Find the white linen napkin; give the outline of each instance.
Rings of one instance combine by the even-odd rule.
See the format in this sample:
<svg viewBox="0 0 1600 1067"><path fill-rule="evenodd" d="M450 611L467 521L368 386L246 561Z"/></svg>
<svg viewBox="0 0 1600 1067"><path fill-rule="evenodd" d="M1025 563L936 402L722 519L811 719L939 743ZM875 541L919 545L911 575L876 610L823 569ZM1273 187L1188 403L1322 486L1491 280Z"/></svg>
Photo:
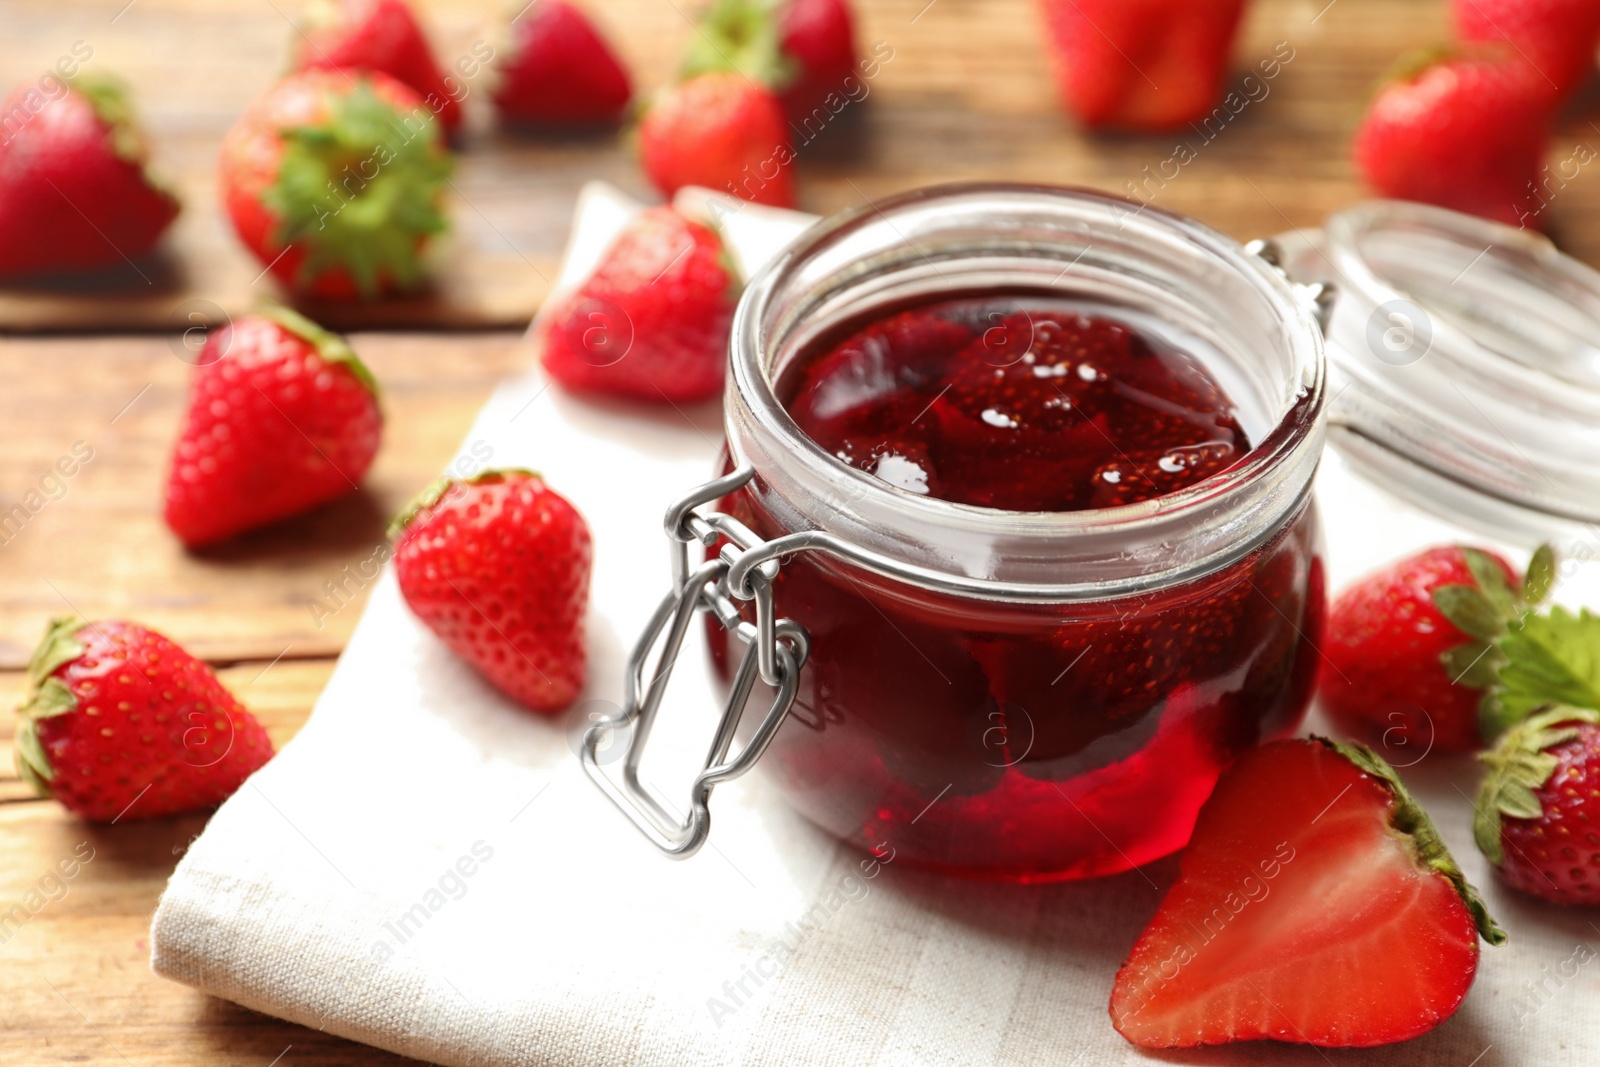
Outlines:
<svg viewBox="0 0 1600 1067"><path fill-rule="evenodd" d="M1086 1067L1150 1062L1113 1032L1106 1011L1112 977L1176 872L1172 859L1107 880L1039 887L980 884L880 864L808 827L756 773L716 792L709 847L681 864L662 858L584 778L574 754L575 732L512 706L445 650L406 610L391 574L385 574L308 725L219 810L177 867L152 922L152 966L157 973L253 1009L424 1060L450 1065L727 1064L1057 1064ZM577 718L620 700L623 657L669 581L661 517L668 501L710 476L721 418L713 407L651 413L572 399L531 372L499 389L463 444L460 471L484 464L533 466L587 515L595 536L591 679ZM1405 773L1513 941L1485 952L1479 978L1460 1014L1417 1042L1348 1056L1264 1043L1159 1058L1188 1063L1315 1065L1336 1060L1389 1067L1577 1067L1600 1062L1596 913L1545 906L1497 887L1470 841L1473 762L1431 754ZM1411 548L1458 536L1354 479L1331 453L1319 482L1335 583ZM645 774L669 796L680 796L717 713L701 646L685 649ZM629 206L603 189L586 192L564 281L588 269ZM753 209L728 225L752 259L768 251L788 220Z"/></svg>

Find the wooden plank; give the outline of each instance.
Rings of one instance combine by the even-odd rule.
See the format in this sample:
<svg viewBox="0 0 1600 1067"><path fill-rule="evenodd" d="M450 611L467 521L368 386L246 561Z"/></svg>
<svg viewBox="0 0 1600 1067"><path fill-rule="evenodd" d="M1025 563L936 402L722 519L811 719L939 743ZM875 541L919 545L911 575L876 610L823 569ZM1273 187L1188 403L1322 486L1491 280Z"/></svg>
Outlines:
<svg viewBox="0 0 1600 1067"><path fill-rule="evenodd" d="M0 1001L7 1005L0 1066L31 1067L60 1063L133 1063L141 1065L241 1064L265 1067L281 1055L282 1067L397 1067L415 1062L261 1015L154 976L149 969L148 922L173 867L207 820L204 814L98 826L83 823L49 800L21 799L8 748L15 724L9 714L1 716L0 817L0 912L20 903L30 910L26 923L0 929ZM313 662L241 665L219 671L225 684L252 708L279 747L300 728L333 667L331 659ZM0 706L14 706L25 685L22 675L0 672ZM61 861L80 861L71 878L61 878Z"/></svg>
<svg viewBox="0 0 1600 1067"><path fill-rule="evenodd" d="M41 506L19 527L0 526L0 669L22 667L50 616L80 612L89 617L128 616L163 631L201 656L218 661L335 655L342 648L364 600L367 581L381 560L388 518L444 469L494 385L526 358L513 333L356 335L351 340L383 385L385 442L361 492L314 512L201 553L185 553L160 520L165 469L184 406L190 369L160 337L80 339L0 339L0 515L20 503ZM93 455L70 479L55 479L56 463L82 441Z"/></svg>
<svg viewBox="0 0 1600 1067"><path fill-rule="evenodd" d="M891 192L950 179L1004 179L1084 184L1126 194L1133 181L1141 199L1198 217L1241 239L1316 224L1330 212L1365 194L1348 161L1347 145L1372 82L1402 53L1447 36L1445 7L1434 0L1268 0L1253 5L1235 59L1235 84L1257 97L1208 135L1090 136L1076 129L1057 109L1031 0L882 0L859 3L863 46L879 43L888 57L862 105L847 108L801 149L800 190L804 207L826 213ZM67 6L52 0L8 0L6 33L0 36L0 82L32 80L80 39L95 49L87 68L121 73L130 81L149 120L157 159L188 204L162 261L142 267L150 280L120 269L92 293L0 286L0 329L164 328L184 301L206 299L234 312L273 286L236 244L217 210L212 170L218 140L251 98L281 70L297 4L284 0L138 0L112 22L127 0L100 0ZM546 291L562 248L576 191L587 178L607 178L642 196L650 193L627 147L611 133L555 139L509 135L494 129L481 77L467 96L473 116L453 194L456 234L440 257L437 291L425 299L313 310L340 326L524 324ZM594 2L646 91L666 79L691 32L684 16L695 5L651 0ZM1600 183L1581 174L1559 192L1547 216L1574 255L1600 262L1600 228L1586 223L1600 204ZM476 40L490 41L499 0L426 2L441 57L464 56ZM1600 136L1576 108L1551 150L1552 165L1569 157L1578 141L1600 145ZM1245 83L1281 40L1294 52L1276 79ZM1182 140L1194 158L1176 167L1169 163Z"/></svg>

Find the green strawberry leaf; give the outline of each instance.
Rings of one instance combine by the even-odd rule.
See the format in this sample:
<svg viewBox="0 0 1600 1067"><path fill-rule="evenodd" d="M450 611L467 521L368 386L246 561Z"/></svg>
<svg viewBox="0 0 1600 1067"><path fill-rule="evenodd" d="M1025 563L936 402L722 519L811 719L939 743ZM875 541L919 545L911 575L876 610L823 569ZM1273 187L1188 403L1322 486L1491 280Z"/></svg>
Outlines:
<svg viewBox="0 0 1600 1067"><path fill-rule="evenodd" d="M345 365L374 398L379 397L379 388L375 377L360 359L342 336L326 329L300 313L274 302L263 302L256 312L311 345L325 362Z"/></svg>
<svg viewBox="0 0 1600 1067"><path fill-rule="evenodd" d="M82 654L85 648L77 639L76 635L86 624L73 617L57 617L48 624L45 636L30 657L27 667L28 678L35 689L41 687L57 668Z"/></svg>
<svg viewBox="0 0 1600 1067"><path fill-rule="evenodd" d="M1536 550L1531 558L1524 577L1522 594L1524 602L1531 608L1536 608L1547 598L1554 584L1556 576L1556 560L1554 551L1551 545L1543 544Z"/></svg>
<svg viewBox="0 0 1600 1067"><path fill-rule="evenodd" d="M387 528L387 536L396 541L409 525L419 517L421 513L437 505L448 493L461 486L503 480L508 476L542 477L541 473L525 468L508 467L486 469L464 478L457 478L446 475L437 479L411 498L394 517Z"/></svg>
<svg viewBox="0 0 1600 1067"><path fill-rule="evenodd" d="M782 53L776 5L772 0L717 0L697 25L680 72L682 81L707 72L733 71L775 91L782 91L800 75L797 65Z"/></svg>
<svg viewBox="0 0 1600 1067"><path fill-rule="evenodd" d="M1501 565L1488 553L1476 548L1460 546L1473 579L1502 619L1517 613L1518 607L1516 593L1512 588Z"/></svg>
<svg viewBox="0 0 1600 1067"><path fill-rule="evenodd" d="M427 239L447 229L440 202L454 164L437 120L423 106L406 115L377 95L368 79L359 78L349 93L329 94L327 119L317 124L281 129L282 156L275 182L262 194L263 205L280 220L275 239L282 244L300 243L306 251L299 278L305 283L326 270L342 268L365 297L375 295L385 277L404 288L420 284L424 275L421 251Z"/></svg>
<svg viewBox="0 0 1600 1067"><path fill-rule="evenodd" d="M1464 634L1487 641L1492 640L1505 633L1507 611L1502 611L1485 591L1466 585L1444 585L1433 590L1433 601L1445 618Z"/></svg>
<svg viewBox="0 0 1600 1067"><path fill-rule="evenodd" d="M1444 842L1431 818L1409 792L1393 768L1369 748L1354 742L1338 742L1315 735L1310 739L1335 750L1364 772L1380 780L1393 793L1395 805L1389 821L1396 830L1410 837L1421 861L1428 868L1442 875L1452 883L1473 917L1483 939L1491 945L1502 945L1508 937L1493 918L1477 890L1467 879Z"/></svg>
<svg viewBox="0 0 1600 1067"><path fill-rule="evenodd" d="M1503 864L1505 857L1502 836L1502 817L1537 819L1544 813L1535 791L1547 784L1559 761L1547 751L1578 734L1577 722L1600 723L1600 710L1556 706L1544 710L1513 725L1494 748L1478 757L1489 769L1475 805L1474 838L1481 852L1495 865Z"/></svg>
<svg viewBox="0 0 1600 1067"><path fill-rule="evenodd" d="M1480 640L1472 640L1452 647L1441 654L1440 659L1452 683L1470 688L1487 690L1496 683L1499 668L1505 661L1505 657L1494 644Z"/></svg>
<svg viewBox="0 0 1600 1067"><path fill-rule="evenodd" d="M1498 716L1516 721L1544 705L1559 704L1600 710L1600 617L1586 610L1576 615L1557 605L1547 613L1526 616L1498 641L1508 661L1499 669Z"/></svg>

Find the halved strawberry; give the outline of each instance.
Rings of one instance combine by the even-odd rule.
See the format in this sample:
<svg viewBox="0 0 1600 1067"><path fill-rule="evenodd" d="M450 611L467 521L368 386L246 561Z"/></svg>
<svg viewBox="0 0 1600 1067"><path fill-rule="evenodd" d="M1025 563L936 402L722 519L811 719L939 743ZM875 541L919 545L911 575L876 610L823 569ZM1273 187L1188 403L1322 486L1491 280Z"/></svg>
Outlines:
<svg viewBox="0 0 1600 1067"><path fill-rule="evenodd" d="M1367 1047L1401 1041L1429 1031L1457 1010L1474 980L1481 938L1497 945L1505 939L1428 818L1386 763L1363 747L1314 738L1272 743L1245 755L1222 777L1201 812L1175 884L1117 975L1109 1007L1114 1025L1131 1043L1152 1048L1180 1048L1262 1039L1335 1047Z"/></svg>

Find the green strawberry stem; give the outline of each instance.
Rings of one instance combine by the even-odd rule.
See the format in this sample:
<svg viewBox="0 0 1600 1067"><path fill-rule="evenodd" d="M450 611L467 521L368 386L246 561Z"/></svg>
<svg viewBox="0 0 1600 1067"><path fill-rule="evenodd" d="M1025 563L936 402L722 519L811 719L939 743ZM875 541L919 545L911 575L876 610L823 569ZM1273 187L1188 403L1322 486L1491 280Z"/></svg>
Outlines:
<svg viewBox="0 0 1600 1067"><path fill-rule="evenodd" d="M376 400L380 394L376 378L360 359L342 336L326 329L305 316L287 307L271 302L264 302L258 309L258 314L311 345L325 362L345 366Z"/></svg>
<svg viewBox="0 0 1600 1067"><path fill-rule="evenodd" d="M1485 857L1498 866L1506 860L1502 840L1503 816L1536 820L1544 813L1535 791L1547 784L1559 761L1547 750L1578 735L1577 723L1600 723L1600 710L1555 706L1535 714L1512 726L1494 749L1478 757L1489 769L1475 806L1474 838Z"/></svg>
<svg viewBox="0 0 1600 1067"><path fill-rule="evenodd" d="M280 219L279 241L284 244L302 243L306 253L299 272L306 281L332 268L343 268L364 296L376 293L385 277L402 286L414 286L423 278L420 247L425 238L444 231L448 225L438 203L454 164L436 119L424 107L406 115L380 97L363 77L349 94L329 94L329 118L316 124L282 130L283 152L276 182L264 193L264 202Z"/></svg>
<svg viewBox="0 0 1600 1067"><path fill-rule="evenodd" d="M83 654L84 647L77 637L78 632L87 624L75 618L64 617L54 619L48 624L45 635L30 658L27 669L31 689L28 699L17 709L21 720L16 731L14 745L19 776L40 796L51 795L49 783L54 777L54 771L37 733L37 721L76 710L76 698L63 682L52 676L58 668Z"/></svg>
<svg viewBox="0 0 1600 1067"><path fill-rule="evenodd" d="M774 91L780 91L799 77L798 67L782 53L775 3L770 0L717 0L700 22L680 72L681 81L709 72L734 71Z"/></svg>
<svg viewBox="0 0 1600 1067"><path fill-rule="evenodd" d="M142 166L146 158L147 150L124 84L115 78L105 75L83 75L69 81L70 88L88 100L96 115L109 129L114 152L124 161Z"/></svg>
<svg viewBox="0 0 1600 1067"><path fill-rule="evenodd" d="M1394 796L1396 803L1389 823L1394 829L1410 838L1423 865L1447 878L1451 882L1472 915L1483 939L1491 945L1502 945L1508 937L1494 920L1478 892L1467 879L1445 844L1430 816L1412 796L1391 766L1367 747L1356 743L1339 742L1314 735L1310 740L1324 745L1343 755L1361 770L1380 780Z"/></svg>
<svg viewBox="0 0 1600 1067"><path fill-rule="evenodd" d="M503 481L509 476L533 478L543 477L540 473L526 468L508 467L487 469L465 478L442 476L413 497L396 515L389 525L387 532L391 540L397 538L423 512L435 506L448 493L457 486Z"/></svg>

